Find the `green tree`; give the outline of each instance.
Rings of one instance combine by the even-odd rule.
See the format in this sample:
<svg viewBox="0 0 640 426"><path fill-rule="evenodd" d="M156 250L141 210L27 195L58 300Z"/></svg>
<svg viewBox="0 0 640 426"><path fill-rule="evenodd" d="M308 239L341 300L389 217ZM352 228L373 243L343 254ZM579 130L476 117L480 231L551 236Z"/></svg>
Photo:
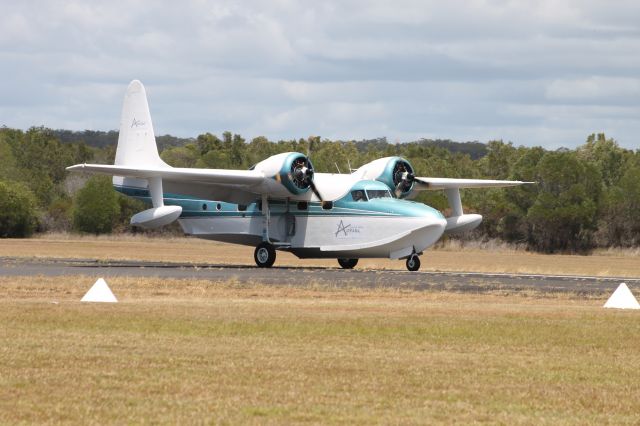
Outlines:
<svg viewBox="0 0 640 426"><path fill-rule="evenodd" d="M640 217L638 213L640 209L640 167L629 167L620 180L618 185L608 188L603 196L601 217L599 228L600 245L608 246L624 246L628 247L640 245Z"/></svg>
<svg viewBox="0 0 640 426"><path fill-rule="evenodd" d="M16 163L11 145L5 140L4 140L0 134L0 180L15 180L19 178L20 173Z"/></svg>
<svg viewBox="0 0 640 426"><path fill-rule="evenodd" d="M502 141L491 141L487 144L488 154L480 160L480 165L484 175L486 178L505 179L510 175L510 169L517 157L517 150L511 142L505 143Z"/></svg>
<svg viewBox="0 0 640 426"><path fill-rule="evenodd" d="M112 187L111 178L102 176L94 176L88 180L84 187L78 192L74 201L74 211L73 218L74 228L79 231L96 234L107 233L111 232L115 223L118 219L120 212L120 206L118 202L116 194Z"/></svg>
<svg viewBox="0 0 640 426"><path fill-rule="evenodd" d="M600 196L601 178L597 169L592 165L581 160L575 152L567 151L547 152L538 163L538 175L540 179L540 191L533 205L527 210L527 221L530 228L529 242L535 249L546 252L563 251L587 251L593 247L593 234L596 228L597 218L597 203Z"/></svg>
<svg viewBox="0 0 640 426"><path fill-rule="evenodd" d="M0 181L0 237L4 238L11 237L28 237L33 233L37 225L36 204L35 197L29 189L20 183L5 181L7 182Z"/></svg>
<svg viewBox="0 0 640 426"><path fill-rule="evenodd" d="M162 152L161 157L164 161L174 167L184 167L186 168L195 167L201 154L198 154L198 148L193 144L187 144L186 146L167 149Z"/></svg>
<svg viewBox="0 0 640 426"><path fill-rule="evenodd" d="M597 167L601 174L604 185L608 187L617 183L624 172L624 165L627 155L631 153L619 147L615 140L611 139L607 139L604 133L593 134L589 136L585 145L580 146L577 150L578 155L583 159L591 163Z"/></svg>
<svg viewBox="0 0 640 426"><path fill-rule="evenodd" d="M218 150L222 149L222 143L218 137L210 133L206 133L198 136L196 140L196 144L195 145L200 155L203 155L212 150Z"/></svg>

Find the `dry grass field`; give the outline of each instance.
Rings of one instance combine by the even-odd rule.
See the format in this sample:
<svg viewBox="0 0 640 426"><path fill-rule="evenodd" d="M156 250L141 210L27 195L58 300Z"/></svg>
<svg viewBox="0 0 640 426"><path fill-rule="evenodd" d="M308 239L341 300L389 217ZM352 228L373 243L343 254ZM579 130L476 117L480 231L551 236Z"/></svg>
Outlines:
<svg viewBox="0 0 640 426"><path fill-rule="evenodd" d="M78 302L97 277L0 277L0 424L31 423L121 424L126 423L320 424L440 424L463 423L539 424L640 424L640 312L607 311L595 296L535 292L467 294L351 287L349 283L266 286L251 283L118 277L108 280L120 304L87 304ZM21 257L115 259L253 265L253 249L185 238L87 237L64 235L25 240L0 240L0 256ZM640 256L631 252L605 252L590 256L547 256L500 248L463 248L450 245L424 254L423 269L437 270L640 276ZM301 260L279 252L278 265L336 266L333 260ZM365 260L357 267L403 269L403 261Z"/></svg>
<svg viewBox="0 0 640 426"><path fill-rule="evenodd" d="M291 424L307 423L392 424L475 423L526 424L640 424L640 315L636 312L618 312L601 309L601 300L580 299L571 295L544 297L540 295L476 295L323 287L309 283L297 288L207 281L113 278L108 281L121 303L111 305L78 303L95 278L74 276L66 277L0 277L0 423L72 423L95 424L154 423Z"/></svg>
<svg viewBox="0 0 640 426"><path fill-rule="evenodd" d="M101 237L69 235L54 235L31 239L0 239L0 256L60 258L85 258L107 260L141 260L194 263L253 265L253 248L189 238ZM487 248L480 246L473 248L466 248L451 244L443 248L428 250L422 257L422 270L435 271L495 272L600 276L640 277L640 251L611 251L599 252L589 256L569 255L545 255L504 248ZM335 260L298 259L287 252L278 252L277 265L338 267ZM362 259L357 268L395 269L405 270L404 261L380 259Z"/></svg>

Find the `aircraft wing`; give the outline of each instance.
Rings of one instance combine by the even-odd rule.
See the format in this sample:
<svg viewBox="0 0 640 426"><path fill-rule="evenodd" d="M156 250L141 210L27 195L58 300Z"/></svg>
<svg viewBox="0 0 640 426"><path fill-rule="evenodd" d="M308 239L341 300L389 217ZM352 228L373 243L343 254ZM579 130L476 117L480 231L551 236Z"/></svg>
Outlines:
<svg viewBox="0 0 640 426"><path fill-rule="evenodd" d="M258 186L265 181L264 173L253 171L214 169L178 168L148 167L136 167L116 165L88 164L79 164L66 168L70 171L83 171L110 175L144 179L154 177L159 177L168 182L188 182L217 185L232 184L236 186L242 186L251 187Z"/></svg>
<svg viewBox="0 0 640 426"><path fill-rule="evenodd" d="M212 169L179 168L156 166L136 166L89 164L79 164L66 168L71 171L87 172L138 179L161 178L165 191L185 195L208 199L238 203L245 203L264 193L270 193L269 178L265 177L261 171Z"/></svg>
<svg viewBox="0 0 640 426"><path fill-rule="evenodd" d="M455 189L470 188L491 188L517 186L524 184L530 184L536 182L530 182L503 180L464 179L446 178L420 177L415 177L414 179L416 183L413 189L414 191L429 190Z"/></svg>

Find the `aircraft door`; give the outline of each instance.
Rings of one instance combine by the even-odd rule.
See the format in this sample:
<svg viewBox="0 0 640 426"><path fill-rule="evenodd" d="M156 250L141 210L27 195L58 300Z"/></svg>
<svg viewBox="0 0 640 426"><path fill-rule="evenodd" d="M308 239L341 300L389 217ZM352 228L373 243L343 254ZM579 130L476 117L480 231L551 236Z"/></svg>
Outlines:
<svg viewBox="0 0 640 426"><path fill-rule="evenodd" d="M295 234L296 230L296 219L294 215L289 213L288 213L286 214L285 215L285 234L287 238L287 239L291 239Z"/></svg>

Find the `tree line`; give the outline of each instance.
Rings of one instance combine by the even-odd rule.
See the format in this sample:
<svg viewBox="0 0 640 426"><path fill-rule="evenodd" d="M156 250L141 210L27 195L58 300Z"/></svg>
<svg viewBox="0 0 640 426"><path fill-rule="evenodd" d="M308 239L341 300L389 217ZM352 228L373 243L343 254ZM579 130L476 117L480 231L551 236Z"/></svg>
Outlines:
<svg viewBox="0 0 640 426"><path fill-rule="evenodd" d="M639 247L640 241L640 152L621 148L616 141L601 134L589 135L584 144L575 149L547 150L541 147L523 147L501 141L461 143L443 140L426 140L397 144L390 143L384 138L362 141L335 141L314 137L273 142L262 136L247 141L240 135L226 132L219 136L207 132L191 139L162 136L161 157L174 167L226 168L245 169L272 155L290 150L309 154L317 171L344 173L377 158L393 155L405 157L411 162L417 175L462 178L513 179L538 182L537 184L505 189L463 190L462 199L465 212L482 214L484 219L480 227L472 233L460 238L493 239L525 245L532 250L543 252L585 252L602 247ZM0 237L28 236L35 232L74 231L95 233L131 232L128 222L131 215L145 207L140 203L118 194L111 189L110 178L85 176L66 172L65 166L83 162L113 163L118 132L74 132L35 127L25 131L3 127L0 131ZM422 192L417 199L447 213L448 204L442 192Z"/></svg>

